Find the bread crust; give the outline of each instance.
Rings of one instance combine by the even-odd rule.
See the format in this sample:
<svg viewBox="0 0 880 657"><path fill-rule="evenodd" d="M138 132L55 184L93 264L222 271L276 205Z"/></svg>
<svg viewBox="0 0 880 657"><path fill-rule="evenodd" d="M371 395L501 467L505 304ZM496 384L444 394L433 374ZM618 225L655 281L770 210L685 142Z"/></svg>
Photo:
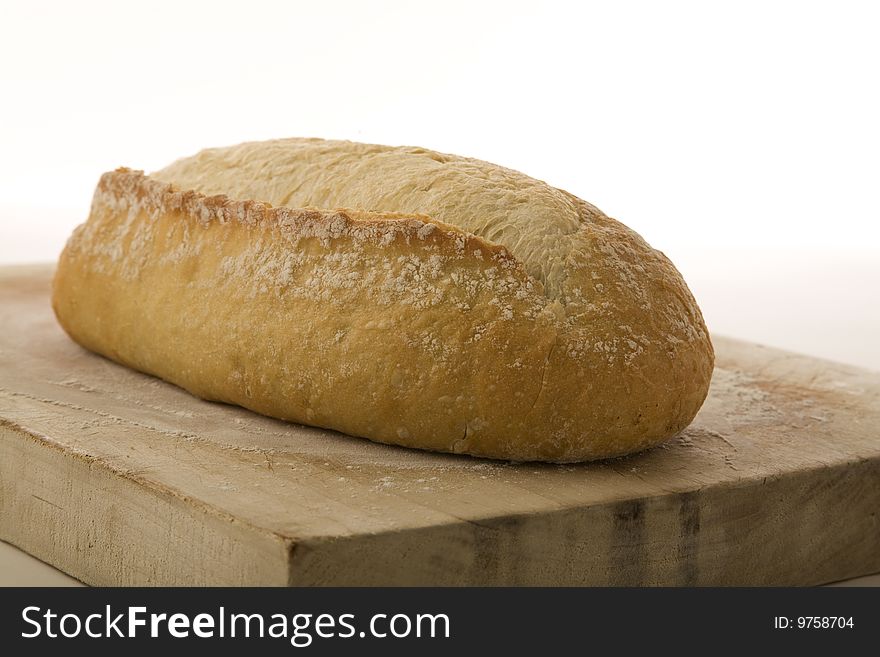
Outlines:
<svg viewBox="0 0 880 657"><path fill-rule="evenodd" d="M208 196L143 176L143 172L121 169L101 176L87 223L77 228L61 256L53 285L53 307L61 325L81 345L116 361L164 379L206 399L236 404L273 417L327 428L389 444L503 459L571 462L622 455L657 444L685 428L706 397L715 355L696 303L673 265L630 230L600 213L579 228L566 259L564 283L551 295L505 247L428 216L359 210L274 207L258 200Z"/></svg>

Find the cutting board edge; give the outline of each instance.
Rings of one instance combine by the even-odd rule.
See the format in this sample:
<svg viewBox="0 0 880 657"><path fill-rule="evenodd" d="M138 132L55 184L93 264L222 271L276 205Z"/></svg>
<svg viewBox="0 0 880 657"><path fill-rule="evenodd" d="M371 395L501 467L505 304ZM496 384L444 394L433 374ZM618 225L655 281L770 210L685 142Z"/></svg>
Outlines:
<svg viewBox="0 0 880 657"><path fill-rule="evenodd" d="M880 454L821 468L802 470L764 478L765 499L777 502L764 509L761 517L748 516L740 540L716 543L729 550L700 549L699 544L713 542L706 531L693 543L695 508L710 518L709 530L726 530L727 524L710 519L741 513L753 486L736 482L683 492L670 492L591 505L565 507L536 516L524 513L380 532L368 535L311 537L298 542L290 554L290 584L310 586L448 586L815 586L880 572L880 526L872 510L880 509ZM647 520L653 510L655 526L677 521L683 527L680 535L664 545L646 535L645 544L654 546L656 554L637 549L629 551L629 563L622 565L610 546L594 545L588 551L595 563L584 569L577 546L564 545L573 525L595 526L599 521L613 527L612 534L624 539L618 545L629 545L639 520ZM493 560L489 555L513 550L517 541L528 543L532 537L549 549L540 553L540 563L525 564L523 554ZM490 563L517 563L522 571L493 572ZM546 563L557 568L568 562L578 568L548 577ZM357 567L344 571L338 565L367 562L383 564L368 571ZM394 567L413 553L419 554L419 564L409 568ZM840 504L855 499L860 507L838 514ZM815 528L809 540L797 541L804 526ZM477 555L476 562L452 558L457 549L462 556ZM814 479L815 470L823 470L822 483ZM642 559L648 565L639 569L633 562ZM792 563L792 554L799 554L800 562ZM855 477L853 469L868 471ZM425 570L424 564L433 564L437 568ZM850 523L861 518L860 527Z"/></svg>
<svg viewBox="0 0 880 657"><path fill-rule="evenodd" d="M296 543L285 536L234 517L213 506L132 475L97 458L64 447L47 438L0 417L0 538L88 584L107 586L197 585L206 586L265 585L282 586L287 584L290 557ZM39 478L39 466L58 458L72 471L67 480L74 482L72 490L53 489L52 482ZM201 540L170 541L158 536L151 547L142 542L143 531L131 525L150 521L169 535L188 534ZM215 553L226 556L216 564L205 561L207 567L181 568L181 564L193 565L194 555L176 555L169 548L177 545L183 553L192 544L202 545L205 556ZM94 534L109 527L116 537L108 550L89 551ZM14 481L14 473L28 469L32 477ZM133 502L145 492L147 511ZM249 556L252 567L242 572L237 566ZM62 500L75 500L70 515ZM248 548L240 551L233 543Z"/></svg>

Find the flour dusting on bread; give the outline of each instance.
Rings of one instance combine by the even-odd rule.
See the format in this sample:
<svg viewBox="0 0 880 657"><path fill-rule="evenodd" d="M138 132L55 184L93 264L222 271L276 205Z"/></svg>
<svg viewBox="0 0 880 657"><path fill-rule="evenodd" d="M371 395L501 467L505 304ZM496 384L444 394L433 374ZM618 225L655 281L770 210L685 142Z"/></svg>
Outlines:
<svg viewBox="0 0 880 657"><path fill-rule="evenodd" d="M84 346L173 382L202 397L238 404L271 416L331 428L383 442L435 450L519 460L577 461L629 453L668 439L691 421L706 395L713 364L712 348L696 302L672 264L634 232L572 195L503 167L431 151L316 140L280 140L205 151L149 176L123 168L102 176L88 222L76 230L59 262L53 304L63 327Z"/></svg>

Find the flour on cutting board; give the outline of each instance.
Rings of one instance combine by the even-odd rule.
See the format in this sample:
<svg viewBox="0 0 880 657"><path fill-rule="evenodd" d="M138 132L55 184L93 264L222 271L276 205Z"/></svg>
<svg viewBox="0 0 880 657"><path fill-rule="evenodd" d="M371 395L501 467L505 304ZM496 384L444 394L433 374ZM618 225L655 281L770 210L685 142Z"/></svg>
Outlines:
<svg viewBox="0 0 880 657"><path fill-rule="evenodd" d="M194 440L211 443L221 449L271 453L274 461L286 455L311 461L321 467L347 468L352 470L384 468L389 472L404 470L425 470L429 474L416 482L423 490L437 484L437 477L430 475L454 469L473 471L484 477L492 477L502 473L507 464L463 456L436 454L427 462L424 453L404 448L382 445L327 430L278 421L234 406L203 401L174 386L118 365L88 352L67 340L52 341L53 348L64 351L56 358L29 358L30 349L23 349L17 353L17 367L28 367L32 375L18 382L16 394L54 403L61 397L76 407L94 410L96 422L128 424L149 428L173 440ZM710 395L695 422L670 443L690 447L721 440L734 453L736 448L734 433L743 424L778 423L784 414L777 406L778 402L749 375L732 369L716 368ZM376 490L393 490L399 486L392 474L376 478ZM55 362L66 362L76 374L59 378ZM802 414L805 418L816 414L804 405ZM731 466L736 455L727 455Z"/></svg>

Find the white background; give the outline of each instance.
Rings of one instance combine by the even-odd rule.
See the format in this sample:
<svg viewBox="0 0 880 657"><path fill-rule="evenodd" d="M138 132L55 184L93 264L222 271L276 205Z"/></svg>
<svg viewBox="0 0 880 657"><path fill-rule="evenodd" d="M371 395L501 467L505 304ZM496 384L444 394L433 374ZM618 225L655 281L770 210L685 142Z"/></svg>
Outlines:
<svg viewBox="0 0 880 657"><path fill-rule="evenodd" d="M477 157L516 168L579 195L636 229L677 263L694 290L711 330L880 369L880 352L873 343L880 330L880 24L876 2L603 3L431 2L82 2L72 2L3 2L0 26L0 263L55 259L70 230L86 216L91 193L100 172L122 165L151 170L204 147L282 136L317 136L420 146Z"/></svg>
<svg viewBox="0 0 880 657"><path fill-rule="evenodd" d="M285 136L314 136L422 146L480 158L516 168L581 196L636 229L677 263L697 296L711 330L880 370L880 200L880 24L876 2L577 2L305 2L10 2L0 0L0 263L54 260L72 228L86 217L92 190L101 172L124 165L149 171L204 147ZM72 582L49 570L28 569L32 559L0 543L7 564L5 583Z"/></svg>

